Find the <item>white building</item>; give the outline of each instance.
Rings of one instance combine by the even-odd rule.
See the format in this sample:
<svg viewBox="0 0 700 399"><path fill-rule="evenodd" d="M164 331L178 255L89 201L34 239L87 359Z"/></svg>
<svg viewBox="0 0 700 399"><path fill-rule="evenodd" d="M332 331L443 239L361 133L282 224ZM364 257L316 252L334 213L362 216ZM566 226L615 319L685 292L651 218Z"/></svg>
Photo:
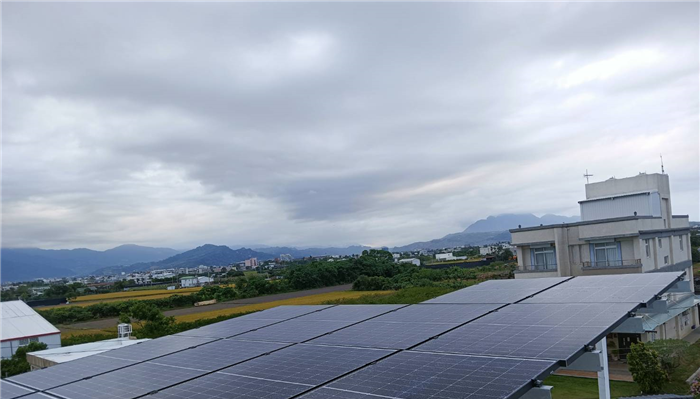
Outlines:
<svg viewBox="0 0 700 399"><path fill-rule="evenodd" d="M199 282L197 277L191 276L186 276L181 278L180 279L180 284L181 288L188 288L198 286Z"/></svg>
<svg viewBox="0 0 700 399"><path fill-rule="evenodd" d="M42 342L46 344L48 349L58 348L61 347L61 335L60 331L25 303L21 301L10 301L6 302L2 302L2 323L0 331L1 339L1 356L3 359L11 357L19 347L27 345L31 342Z"/></svg>
<svg viewBox="0 0 700 399"><path fill-rule="evenodd" d="M203 285L212 283L214 281L213 278L204 276L201 276L197 277L197 283L199 286L203 286Z"/></svg>
<svg viewBox="0 0 700 399"><path fill-rule="evenodd" d="M479 248L479 253L482 257L483 256L487 255L497 252L498 248L499 247L493 246L484 246Z"/></svg>
<svg viewBox="0 0 700 399"><path fill-rule="evenodd" d="M661 271L685 271L692 294L693 288L689 219L687 215L673 215L668 175L662 174L641 174L633 177L586 184L586 199L579 202L582 220L578 222L510 230L513 244L517 248L518 268L516 278L642 273ZM620 334L620 349L639 339L646 340L684 337L699 323L695 297L690 294L670 299L673 309L661 314L645 316L644 330Z"/></svg>
<svg viewBox="0 0 700 399"><path fill-rule="evenodd" d="M420 266L421 264L420 260L416 258L408 258L406 259L401 259L397 261L400 263L409 263L413 264L417 266Z"/></svg>
<svg viewBox="0 0 700 399"><path fill-rule="evenodd" d="M448 261L453 260L456 258L452 255L454 254L450 252L451 253L445 253L435 254L435 256L436 260L441 261Z"/></svg>

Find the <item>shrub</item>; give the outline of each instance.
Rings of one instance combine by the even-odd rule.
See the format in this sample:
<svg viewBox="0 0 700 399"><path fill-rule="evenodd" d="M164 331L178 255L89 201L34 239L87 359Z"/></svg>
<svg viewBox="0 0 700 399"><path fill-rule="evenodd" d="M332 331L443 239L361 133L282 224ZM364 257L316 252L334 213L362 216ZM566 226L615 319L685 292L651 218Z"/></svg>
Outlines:
<svg viewBox="0 0 700 399"><path fill-rule="evenodd" d="M666 374L670 376L682 363L686 357L690 347L690 343L682 340L674 339L665 339L663 340L659 340L646 344L650 349L657 352L659 356L659 361Z"/></svg>
<svg viewBox="0 0 700 399"><path fill-rule="evenodd" d="M634 380L640 387L643 393L648 394L656 394L661 392L663 387L664 383L668 381L668 376L660 364L659 354L644 344L640 342L631 345L631 349L630 353L627 357L629 368Z"/></svg>

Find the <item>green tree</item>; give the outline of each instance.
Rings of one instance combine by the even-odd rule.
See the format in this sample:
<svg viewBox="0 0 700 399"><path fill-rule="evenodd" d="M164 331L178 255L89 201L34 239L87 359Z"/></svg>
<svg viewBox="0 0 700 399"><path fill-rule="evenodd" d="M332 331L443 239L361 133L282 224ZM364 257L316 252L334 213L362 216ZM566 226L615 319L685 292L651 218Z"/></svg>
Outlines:
<svg viewBox="0 0 700 399"><path fill-rule="evenodd" d="M156 305L147 303L140 301L133 305L129 310L128 315L132 320L136 319L136 323L139 327L139 336L145 338L154 338L170 334L175 323L174 317L166 317Z"/></svg>
<svg viewBox="0 0 700 399"><path fill-rule="evenodd" d="M682 363L686 357L690 348L690 343L682 340L674 339L666 339L662 340L658 340L647 344L647 347L658 353L660 364L669 377Z"/></svg>
<svg viewBox="0 0 700 399"><path fill-rule="evenodd" d="M668 381L668 376L661 365L658 353L641 342L632 344L630 352L627 358L629 368L634 380L639 386L643 393L648 394L657 394L661 392L664 384Z"/></svg>
<svg viewBox="0 0 700 399"><path fill-rule="evenodd" d="M693 263L697 263L700 262L700 250L697 248L692 248L691 251L692 261Z"/></svg>
<svg viewBox="0 0 700 399"><path fill-rule="evenodd" d="M690 239L691 243L691 247L697 248L700 247L700 233L697 233L699 232L693 230L692 232L691 230L691 235Z"/></svg>
<svg viewBox="0 0 700 399"><path fill-rule="evenodd" d="M30 366L26 359L26 354L28 353L47 349L47 344L40 342L30 342L29 344L18 348L11 358L2 360L0 366L3 378L19 374L30 371Z"/></svg>

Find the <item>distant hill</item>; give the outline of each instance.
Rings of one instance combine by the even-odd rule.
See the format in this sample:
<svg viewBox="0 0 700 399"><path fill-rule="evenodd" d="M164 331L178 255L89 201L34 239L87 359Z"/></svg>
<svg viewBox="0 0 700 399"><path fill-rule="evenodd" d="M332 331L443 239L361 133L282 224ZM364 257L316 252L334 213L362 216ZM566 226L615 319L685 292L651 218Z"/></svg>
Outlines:
<svg viewBox="0 0 700 399"><path fill-rule="evenodd" d="M520 225L523 227L530 227L542 225L577 222L581 219L577 216L570 217L557 215L548 214L538 217L532 214L504 214L496 216L489 216L488 218L479 220L470 225L464 232L473 233L482 232L505 231L516 228Z"/></svg>
<svg viewBox="0 0 700 399"><path fill-rule="evenodd" d="M312 256L348 256L362 253L362 251L371 249L372 247L355 245L357 246L339 247L313 248L307 248L299 249L291 247L262 247L255 250L274 255L275 258L282 254L288 254L295 258L300 258Z"/></svg>
<svg viewBox="0 0 700 399"><path fill-rule="evenodd" d="M464 232L449 234L441 238L428 241L416 242L403 246L396 247L389 249L394 252L414 251L424 249L439 249L451 247L466 246L478 246L490 244L498 242L510 241L511 237L509 232L505 231L497 232L489 232L469 233L465 231Z"/></svg>
<svg viewBox="0 0 700 399"><path fill-rule="evenodd" d="M18 281L29 280L37 278L64 277L90 274L98 269L110 266L129 265L134 263L158 261L179 253L179 251L168 248L156 248L133 245L124 245L104 251L98 251L82 248L76 249L48 250L36 248L1 248L2 271L2 281Z"/></svg>
<svg viewBox="0 0 700 399"><path fill-rule="evenodd" d="M550 224L568 223L578 221L579 217L569 217L549 214L539 217L532 214L502 214L504 215L492 216L476 221L463 231L458 233L449 234L441 238L428 241L417 242L402 246L392 248L391 250L395 252L412 251L423 249L439 249L451 247L465 246L469 245L476 246L486 245L499 242L510 241L511 236L508 230L519 226L528 227Z"/></svg>
<svg viewBox="0 0 700 399"><path fill-rule="evenodd" d="M123 272L141 271L159 269L190 267L196 267L200 265L215 266L225 266L254 257L261 261L275 258L277 256L267 253L260 252L247 248L242 248L235 250L223 245L218 246L210 244L206 244L196 248L156 262L145 262L133 264L128 266L114 267L108 267L97 270L94 274L117 274Z"/></svg>

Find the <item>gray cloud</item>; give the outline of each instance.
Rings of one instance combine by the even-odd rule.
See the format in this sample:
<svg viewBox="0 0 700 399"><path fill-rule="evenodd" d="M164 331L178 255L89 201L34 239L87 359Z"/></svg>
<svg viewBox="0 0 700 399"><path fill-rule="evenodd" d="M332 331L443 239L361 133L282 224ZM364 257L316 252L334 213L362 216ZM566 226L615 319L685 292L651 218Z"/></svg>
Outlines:
<svg viewBox="0 0 700 399"><path fill-rule="evenodd" d="M698 101L698 3L655 4L651 3L355 3L206 3L8 3L3 5L3 246L106 247L125 242L182 247L206 242L311 245L371 244L390 245L447 234L491 213L520 212L575 214L583 191L581 173L586 167L600 178L658 171L658 153L663 152L674 192L674 211L699 218Z"/></svg>

